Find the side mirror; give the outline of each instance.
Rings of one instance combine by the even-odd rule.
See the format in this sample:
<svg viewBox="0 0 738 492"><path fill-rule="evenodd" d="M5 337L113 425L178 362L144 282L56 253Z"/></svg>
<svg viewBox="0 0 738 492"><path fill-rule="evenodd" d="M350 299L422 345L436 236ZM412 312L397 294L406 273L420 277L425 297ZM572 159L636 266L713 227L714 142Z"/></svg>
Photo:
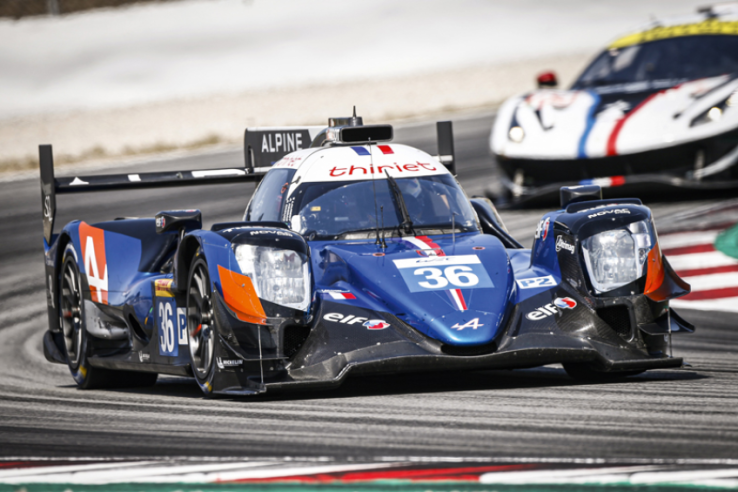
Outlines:
<svg viewBox="0 0 738 492"><path fill-rule="evenodd" d="M201 229L202 225L202 218L200 210L178 210L174 211L167 211L159 212L155 217L156 233L161 234L173 230L178 230L182 233L187 230Z"/></svg>
<svg viewBox="0 0 738 492"><path fill-rule="evenodd" d="M553 71L548 71L542 73L538 75L537 79L537 84L538 88L554 88L558 86L558 81L556 75Z"/></svg>

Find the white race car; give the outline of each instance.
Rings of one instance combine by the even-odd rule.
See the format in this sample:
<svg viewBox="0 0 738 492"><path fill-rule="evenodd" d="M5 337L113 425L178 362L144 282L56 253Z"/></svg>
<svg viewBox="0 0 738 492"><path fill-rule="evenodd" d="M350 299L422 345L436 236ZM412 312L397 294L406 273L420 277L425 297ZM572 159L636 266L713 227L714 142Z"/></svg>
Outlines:
<svg viewBox="0 0 738 492"><path fill-rule="evenodd" d="M525 200L557 192L562 184L596 184L602 186L606 197L620 195L619 186L629 185L627 192L653 190L660 186L712 190L738 188L738 22L738 3L701 9L698 15L654 22L615 41L597 56L568 90L556 90L556 75L548 71L538 77L539 89L507 100L499 110L490 138L491 151L502 171L504 184L513 200Z"/></svg>

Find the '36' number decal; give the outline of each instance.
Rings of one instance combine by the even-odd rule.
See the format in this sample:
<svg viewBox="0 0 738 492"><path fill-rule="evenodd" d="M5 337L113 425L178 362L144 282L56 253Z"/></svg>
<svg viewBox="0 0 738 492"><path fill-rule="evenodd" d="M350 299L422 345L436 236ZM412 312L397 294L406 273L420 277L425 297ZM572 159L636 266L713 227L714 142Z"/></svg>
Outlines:
<svg viewBox="0 0 738 492"><path fill-rule="evenodd" d="M175 348L177 347L176 342L174 328L172 306L172 302L160 302L158 312L159 316L160 344L160 351L163 355L164 353L176 355Z"/></svg>
<svg viewBox="0 0 738 492"><path fill-rule="evenodd" d="M446 288L451 284L453 288L466 288L474 286L479 283L479 277L473 273L473 268L463 265L448 266L444 269L432 267L426 267L415 270L414 275L424 276L426 280L418 283L421 287L428 289L441 289Z"/></svg>
<svg viewBox="0 0 738 492"><path fill-rule="evenodd" d="M174 298L164 297L156 297L157 315L156 323L159 339L159 354L163 356L177 356L179 351L179 346L188 345L188 340L186 331L187 327L186 312L186 308L177 308Z"/></svg>
<svg viewBox="0 0 738 492"><path fill-rule="evenodd" d="M398 259L393 261L405 282L410 292L423 292L439 290L493 288L493 283L477 255L461 255L457 256L444 256Z"/></svg>

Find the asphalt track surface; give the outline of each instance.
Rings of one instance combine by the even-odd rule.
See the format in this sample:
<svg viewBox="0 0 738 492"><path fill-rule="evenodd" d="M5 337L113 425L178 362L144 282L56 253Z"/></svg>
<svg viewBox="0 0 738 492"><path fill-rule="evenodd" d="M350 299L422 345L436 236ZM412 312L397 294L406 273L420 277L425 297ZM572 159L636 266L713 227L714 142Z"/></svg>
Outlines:
<svg viewBox="0 0 738 492"><path fill-rule="evenodd" d="M41 457L292 456L366 459L409 456L462 457L653 459L721 459L738 457L738 328L733 315L685 310L681 313L699 327L694 335L674 336L673 352L694 365L692 369L651 371L622 382L603 384L576 383L557 366L515 371L481 371L351 379L335 391L235 399L205 399L191 379L162 376L153 388L109 391L78 391L66 367L46 362L40 345L46 324L39 183L35 180L0 183L0 433L0 457ZM240 218L254 186L238 185L68 196L59 197L57 225L78 217L90 222L121 216L153 216L158 210L200 207L206 225ZM455 122L458 176L470 195L481 194L494 182L486 147L492 115ZM234 151L178 157L125 168L131 172L240 165L242 156ZM542 211L516 211L503 214L512 233L528 246ZM430 123L398 129L396 139L435 153L435 130ZM668 226L675 213L706 204L702 202L654 204L658 226Z"/></svg>

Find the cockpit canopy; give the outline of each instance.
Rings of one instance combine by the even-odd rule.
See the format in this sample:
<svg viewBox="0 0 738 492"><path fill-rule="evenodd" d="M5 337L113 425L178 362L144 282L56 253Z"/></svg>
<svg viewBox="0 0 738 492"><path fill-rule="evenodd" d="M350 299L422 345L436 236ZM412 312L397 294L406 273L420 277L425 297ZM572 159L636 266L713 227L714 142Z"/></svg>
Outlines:
<svg viewBox="0 0 738 492"><path fill-rule="evenodd" d="M394 177L402 197L393 192L390 180L383 176L372 179L323 181L299 180L293 183L297 170L274 168L267 174L254 195L246 211L245 221L279 221L290 225L291 229L312 240L358 239L375 237L377 227L383 228L388 237L402 235L401 226L405 220L403 216L403 203L411 222L414 235L421 235L476 231L478 227L476 216L467 198L453 176L449 172L413 177Z"/></svg>

